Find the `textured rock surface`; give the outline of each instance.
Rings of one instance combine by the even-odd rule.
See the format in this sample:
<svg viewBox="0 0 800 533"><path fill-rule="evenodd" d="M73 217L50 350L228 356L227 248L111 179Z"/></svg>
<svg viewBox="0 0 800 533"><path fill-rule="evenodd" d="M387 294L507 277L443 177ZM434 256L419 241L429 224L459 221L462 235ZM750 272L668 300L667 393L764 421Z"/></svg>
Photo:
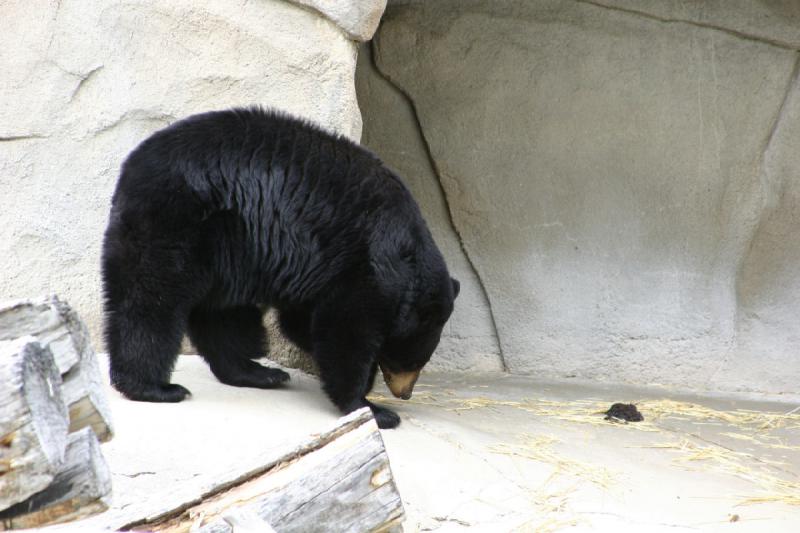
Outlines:
<svg viewBox="0 0 800 533"><path fill-rule="evenodd" d="M10 0L0 3L0 17L6 29L0 33L0 189L0 214L0 299L58 293L70 301L86 321L96 342L100 340L99 250L113 188L122 159L142 138L182 116L210 109L249 104L273 106L299 114L358 140L362 123L353 88L357 45L339 27L313 10L278 0L260 0L236 4L221 0L200 3L188 0L59 2ZM359 2L361 8L374 15L381 2Z"/></svg>
<svg viewBox="0 0 800 533"><path fill-rule="evenodd" d="M289 0L295 3L309 7L319 12L336 24L352 39L360 41L366 41L370 39L377 28L386 5L386 0Z"/></svg>
<svg viewBox="0 0 800 533"><path fill-rule="evenodd" d="M800 4L793 0L708 0L689 2L677 0L576 0L583 3L629 11L636 14L672 22L687 22L738 34L745 38L751 37L787 46L796 49L800 49Z"/></svg>
<svg viewBox="0 0 800 533"><path fill-rule="evenodd" d="M420 134L412 106L405 96L389 83L373 68L371 48L366 44L360 49L356 81L360 104L365 118L362 143L378 153L385 163L397 171L408 185L417 200L437 243L445 257L452 275L461 281L461 290L454 313L446 326L441 342L429 366L441 370L467 370L471 371L502 370L503 366L487 300L479 281L460 245L458 236L454 231L443 193L427 154L427 148Z"/></svg>
<svg viewBox="0 0 800 533"><path fill-rule="evenodd" d="M376 64L384 76L410 96L465 249L487 289L505 360L511 371L552 376L678 384L698 388L792 391L800 375L796 354L800 332L797 273L800 260L797 89L796 10L791 2L763 2L726 11L719 2L701 3L709 9L680 7L685 3L615 2L626 9L604 7L594 2L523 1L507 2L444 1L391 3L375 41ZM370 105L368 130L399 130L392 113L375 111L392 102L387 98ZM780 23L749 20L756 11Z"/></svg>
<svg viewBox="0 0 800 533"><path fill-rule="evenodd" d="M744 257L737 281L739 309L737 315L737 348L729 360L721 369L715 381L740 388L746 388L751 380L758 382L778 382L780 390L797 391L800 342L800 149L800 81L795 72L795 78L773 135L765 151L760 177L764 189L763 206L750 247Z"/></svg>

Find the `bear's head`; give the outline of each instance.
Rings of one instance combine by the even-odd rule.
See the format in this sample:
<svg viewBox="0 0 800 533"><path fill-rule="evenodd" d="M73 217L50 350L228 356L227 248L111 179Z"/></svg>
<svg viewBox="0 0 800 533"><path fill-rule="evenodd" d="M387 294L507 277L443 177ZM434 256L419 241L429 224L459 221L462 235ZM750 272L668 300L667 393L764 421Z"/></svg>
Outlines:
<svg viewBox="0 0 800 533"><path fill-rule="evenodd" d="M439 342L442 331L453 310L454 302L460 291L460 283L447 275L427 290L412 291L412 295L402 306L392 332L384 342L378 361L386 383L393 395L402 399L409 399L422 368L427 364Z"/></svg>

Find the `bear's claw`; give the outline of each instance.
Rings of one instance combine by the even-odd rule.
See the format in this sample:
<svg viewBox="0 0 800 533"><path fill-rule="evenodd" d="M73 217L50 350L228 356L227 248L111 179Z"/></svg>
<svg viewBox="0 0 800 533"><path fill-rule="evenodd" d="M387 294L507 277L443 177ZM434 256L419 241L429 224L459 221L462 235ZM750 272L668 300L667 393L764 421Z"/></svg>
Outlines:
<svg viewBox="0 0 800 533"><path fill-rule="evenodd" d="M372 411L374 417L379 428L382 429L391 429L396 427L400 424L401 420L400 416L390 409L368 402L368 405Z"/></svg>
<svg viewBox="0 0 800 533"><path fill-rule="evenodd" d="M264 366L256 362L248 360L238 360L234 363L230 361L223 365L212 365L211 369L219 381L225 384L233 386L267 389L279 387L290 379L290 375L283 370Z"/></svg>
<svg viewBox="0 0 800 533"><path fill-rule="evenodd" d="M121 392L126 397L131 400L137 401L154 402L175 403L180 402L191 396L191 392L183 386L176 384L143 384L137 385L119 384L115 384L115 388Z"/></svg>

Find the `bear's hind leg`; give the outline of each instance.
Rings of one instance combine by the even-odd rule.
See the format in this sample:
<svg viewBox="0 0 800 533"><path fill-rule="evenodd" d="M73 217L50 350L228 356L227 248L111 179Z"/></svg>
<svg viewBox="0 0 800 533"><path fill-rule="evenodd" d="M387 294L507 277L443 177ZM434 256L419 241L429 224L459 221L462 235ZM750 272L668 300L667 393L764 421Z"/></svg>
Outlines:
<svg viewBox="0 0 800 533"><path fill-rule="evenodd" d="M196 308L189 314L188 329L189 337L201 355L208 363L212 372L220 382L234 386L261 388L265 389L277 387L289 380L289 374L280 369L270 368L251 360L265 356L267 341L266 332L263 326L261 310L254 306L241 306L224 309L211 309Z"/></svg>
<svg viewBox="0 0 800 533"><path fill-rule="evenodd" d="M160 317L154 309L138 309L134 312L129 305L125 311L107 304L106 337L109 351L111 382L115 389L131 400L153 402L179 402L191 395L190 391L180 385L168 383L178 354L183 332L182 320L168 313Z"/></svg>
<svg viewBox="0 0 800 533"><path fill-rule="evenodd" d="M279 320L280 328L285 337L301 349L307 352L312 352L311 331L311 317L308 311L296 309L288 308L279 310Z"/></svg>

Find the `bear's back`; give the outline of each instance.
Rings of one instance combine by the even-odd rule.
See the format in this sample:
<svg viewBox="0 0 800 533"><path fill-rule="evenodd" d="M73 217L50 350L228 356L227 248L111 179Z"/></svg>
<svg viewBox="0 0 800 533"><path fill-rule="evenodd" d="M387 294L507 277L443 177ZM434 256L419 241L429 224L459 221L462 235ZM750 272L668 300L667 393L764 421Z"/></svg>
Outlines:
<svg viewBox="0 0 800 533"><path fill-rule="evenodd" d="M311 123L277 111L254 107L209 112L190 116L156 132L140 144L126 159L120 179L121 186L148 186L134 181L145 180L169 189L186 184L210 202L219 202L218 207L230 208L233 201L244 203L242 198L236 198L237 186L246 186L259 179L262 186L276 180L296 181L314 173L339 181L359 182L383 164L375 155L350 140ZM136 172L125 172L134 167Z"/></svg>
<svg viewBox="0 0 800 533"><path fill-rule="evenodd" d="M162 239L165 227L177 228L176 234L202 236L204 256L214 258L216 271L225 271L232 285L221 289L233 300L241 299L244 291L267 293L278 299L313 295L344 270L364 267L381 259L396 263L394 258L375 258L376 253L383 256L399 245L410 248L421 234L428 235L417 206L403 182L371 153L352 142L306 122L276 112L254 108L212 112L190 117L159 131L141 143L125 161L114 199L114 211L141 228L149 228ZM268 284L256 288L240 286L235 280L259 278Z"/></svg>

